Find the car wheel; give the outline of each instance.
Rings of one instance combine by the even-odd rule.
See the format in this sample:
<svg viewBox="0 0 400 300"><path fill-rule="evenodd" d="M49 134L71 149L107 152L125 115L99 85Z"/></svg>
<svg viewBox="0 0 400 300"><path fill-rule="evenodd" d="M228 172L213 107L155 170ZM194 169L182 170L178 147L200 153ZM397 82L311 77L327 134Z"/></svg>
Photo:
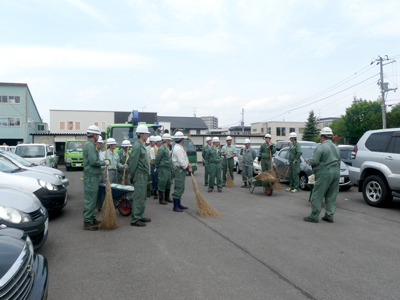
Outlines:
<svg viewBox="0 0 400 300"><path fill-rule="evenodd" d="M71 171L71 167L66 166L66 171Z"/></svg>
<svg viewBox="0 0 400 300"><path fill-rule="evenodd" d="M236 164L236 170L237 174L241 174L241 172L239 168L239 166L240 165Z"/></svg>
<svg viewBox="0 0 400 300"><path fill-rule="evenodd" d="M371 175L366 178L363 184L362 191L364 199L369 205L377 207L380 206L384 206L387 202L391 201L391 192L385 180L381 176L377 175Z"/></svg>
<svg viewBox="0 0 400 300"><path fill-rule="evenodd" d="M340 187L341 192L342 191L346 191L350 190L351 186L342 186L344 187Z"/></svg>
<svg viewBox="0 0 400 300"><path fill-rule="evenodd" d="M308 176L307 178L306 174L302 173L300 175L299 182L300 188L303 190L308 190L308 185L307 187L308 180Z"/></svg>

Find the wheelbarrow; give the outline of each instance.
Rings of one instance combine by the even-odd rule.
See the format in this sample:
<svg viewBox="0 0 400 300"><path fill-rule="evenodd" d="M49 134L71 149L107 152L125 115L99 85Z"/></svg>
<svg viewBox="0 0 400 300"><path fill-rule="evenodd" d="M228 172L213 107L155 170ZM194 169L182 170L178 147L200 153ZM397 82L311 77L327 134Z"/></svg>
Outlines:
<svg viewBox="0 0 400 300"><path fill-rule="evenodd" d="M119 213L123 216L128 216L131 214L132 206L132 202L127 196L131 195L134 191L134 187L129 185L124 185L113 183L111 183L112 196L115 208L118 209ZM99 211L101 210L106 193L106 183L99 183L99 196L98 207Z"/></svg>
<svg viewBox="0 0 400 300"><path fill-rule="evenodd" d="M266 181L258 180L254 178L252 178L248 180L248 184L250 193L254 193L253 192L256 187L263 187L264 191L265 192L267 196L271 196L273 192L273 183Z"/></svg>

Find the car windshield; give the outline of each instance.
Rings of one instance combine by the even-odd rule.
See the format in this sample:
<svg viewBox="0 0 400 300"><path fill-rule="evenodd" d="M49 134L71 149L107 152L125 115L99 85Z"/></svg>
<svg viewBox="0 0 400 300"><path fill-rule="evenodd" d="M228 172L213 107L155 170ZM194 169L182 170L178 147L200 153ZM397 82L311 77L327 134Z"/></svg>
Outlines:
<svg viewBox="0 0 400 300"><path fill-rule="evenodd" d="M84 147L85 141L68 141L67 144L66 151L69 152L82 152Z"/></svg>
<svg viewBox="0 0 400 300"><path fill-rule="evenodd" d="M302 149L302 156L303 158L308 160L308 159L312 158L314 151L317 148L315 147L304 147L300 148Z"/></svg>
<svg viewBox="0 0 400 300"><path fill-rule="evenodd" d="M45 157L45 147L42 145L30 145L28 146L18 146L16 149L16 154L22 157L26 158Z"/></svg>
<svg viewBox="0 0 400 300"><path fill-rule="evenodd" d="M22 165L26 167L28 167L32 165L33 164L27 161L23 158L16 154L11 152L5 152L7 153L2 153L6 156L16 161Z"/></svg>
<svg viewBox="0 0 400 300"><path fill-rule="evenodd" d="M258 147L256 148L252 147L255 151L256 153L257 158L258 157L260 148Z"/></svg>
<svg viewBox="0 0 400 300"><path fill-rule="evenodd" d="M111 133L110 137L114 138L116 140L117 146L121 145L123 140L129 140L133 146L137 139L136 131L136 127L112 127L111 129ZM149 136L154 135L154 136L158 135L157 129L156 125L152 127L148 127L149 132L150 132Z"/></svg>
<svg viewBox="0 0 400 300"><path fill-rule="evenodd" d="M12 163L7 159L3 157L0 157L0 171L5 172L11 173L18 170L20 169Z"/></svg>

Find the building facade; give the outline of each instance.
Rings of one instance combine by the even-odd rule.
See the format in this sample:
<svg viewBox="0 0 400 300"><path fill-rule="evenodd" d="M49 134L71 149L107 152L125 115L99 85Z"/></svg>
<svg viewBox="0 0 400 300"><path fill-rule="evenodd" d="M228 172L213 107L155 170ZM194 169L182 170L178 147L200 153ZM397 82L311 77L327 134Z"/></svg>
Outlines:
<svg viewBox="0 0 400 300"><path fill-rule="evenodd" d="M218 127L218 118L214 116L202 116L201 118L204 122L210 131L212 129L217 129Z"/></svg>
<svg viewBox="0 0 400 300"><path fill-rule="evenodd" d="M278 141L289 140L289 133L294 132L298 135L298 140L302 140L302 136L306 123L307 122L300 122L278 121L272 121L270 122L259 122L251 124L251 134L261 134L265 135L267 133L271 135L271 140L274 144Z"/></svg>
<svg viewBox="0 0 400 300"><path fill-rule="evenodd" d="M32 143L32 133L44 133L48 132L48 124L43 122L27 84L23 83L0 83L0 144L6 144L10 146L13 146L19 143Z"/></svg>

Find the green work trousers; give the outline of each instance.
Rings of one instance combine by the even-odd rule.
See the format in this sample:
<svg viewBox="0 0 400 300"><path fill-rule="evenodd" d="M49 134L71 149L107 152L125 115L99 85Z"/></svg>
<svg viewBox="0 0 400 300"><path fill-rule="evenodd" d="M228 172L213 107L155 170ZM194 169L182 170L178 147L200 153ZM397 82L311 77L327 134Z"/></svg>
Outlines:
<svg viewBox="0 0 400 300"><path fill-rule="evenodd" d="M227 174L227 170L229 170L230 175L233 181L234 177L233 171L234 165L234 158L229 158L231 159L224 159L223 164L223 184L227 183L226 182Z"/></svg>
<svg viewBox="0 0 400 300"><path fill-rule="evenodd" d="M147 196L149 197L152 193L152 184L149 182L153 180L152 179L151 175L148 175L148 177L147 182L148 180L147 189Z"/></svg>
<svg viewBox="0 0 400 300"><path fill-rule="evenodd" d="M171 189L171 168L169 167L161 167L157 169L158 173L158 190L162 192L164 192Z"/></svg>
<svg viewBox="0 0 400 300"><path fill-rule="evenodd" d="M146 202L147 196L146 198L147 184L149 175L147 173L137 172L134 175L133 181L133 185L135 190L133 196L132 206L131 219L131 223L134 223L142 219L145 210Z"/></svg>
<svg viewBox="0 0 400 300"><path fill-rule="evenodd" d="M263 172L267 171L271 169L271 160L269 159L261 159L261 164L262 172Z"/></svg>
<svg viewBox="0 0 400 300"><path fill-rule="evenodd" d="M209 190L213 190L214 189L215 179L217 180L217 190L222 190L221 170L221 163L209 163L209 175L210 173L209 182Z"/></svg>
<svg viewBox="0 0 400 300"><path fill-rule="evenodd" d="M248 165L250 166L243 165L242 176L242 181L246 181L245 183L249 183L247 184L251 185L250 181L246 182L253 177L253 165Z"/></svg>
<svg viewBox="0 0 400 300"><path fill-rule="evenodd" d="M204 163L205 169L204 179L205 185L208 185L209 181L209 175L210 177L209 170L209 164L206 160Z"/></svg>
<svg viewBox="0 0 400 300"><path fill-rule="evenodd" d="M336 198L339 191L339 184L340 172L337 168L336 170L330 169L325 169L315 173L315 183L312 192L311 204L312 210L309 218L313 220L318 220L320 215L323 198L325 198L325 217L330 220L333 220L333 216L336 210Z"/></svg>
<svg viewBox="0 0 400 300"><path fill-rule="evenodd" d="M187 172L188 171L180 167L175 167L177 168L173 171L174 181L174 190L172 196L173 199L176 199L181 200L181 198L184 192L185 188L185 181Z"/></svg>
<svg viewBox="0 0 400 300"><path fill-rule="evenodd" d="M289 162L289 171L290 189L293 190L300 190L299 176L300 170L300 165L298 161L294 164L291 162Z"/></svg>
<svg viewBox="0 0 400 300"><path fill-rule="evenodd" d="M95 209L98 197L99 185L99 175L95 175L97 176L92 176L84 177L84 209L83 214L84 222L88 223L93 224L93 220L95 219L94 210Z"/></svg>

